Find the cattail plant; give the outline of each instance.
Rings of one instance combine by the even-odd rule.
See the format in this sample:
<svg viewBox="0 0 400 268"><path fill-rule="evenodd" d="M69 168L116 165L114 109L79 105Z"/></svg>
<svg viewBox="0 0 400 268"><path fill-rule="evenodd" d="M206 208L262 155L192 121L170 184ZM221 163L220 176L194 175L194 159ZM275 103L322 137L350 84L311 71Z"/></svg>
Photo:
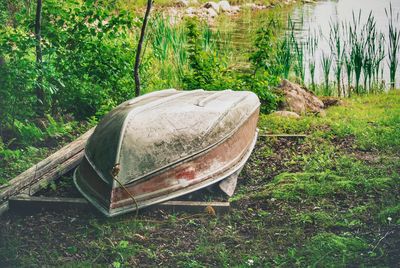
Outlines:
<svg viewBox="0 0 400 268"><path fill-rule="evenodd" d="M357 94L361 93L360 92L360 83L361 75L363 67L364 59L364 52L365 44L364 37L362 32L359 28L361 23L361 11L360 11L357 18L353 11L353 22L349 27L350 35L350 39L349 43L351 47L350 52L350 59L351 57L355 76L355 89Z"/></svg>
<svg viewBox="0 0 400 268"><path fill-rule="evenodd" d="M371 11L366 23L363 29L363 33L365 34L365 49L363 66L364 78L364 90L368 92L370 91L373 73L373 69L375 64L377 48L377 43L378 34L376 28L376 23Z"/></svg>
<svg viewBox="0 0 400 268"><path fill-rule="evenodd" d="M294 52L295 60L294 70L297 78L300 79L301 84L304 84L305 76L305 72L304 53L304 43L295 39L293 39L292 42Z"/></svg>
<svg viewBox="0 0 400 268"><path fill-rule="evenodd" d="M344 59L345 67L347 78L347 96L350 96L351 94L352 85L353 73L353 60L349 54L346 54ZM346 96L346 92L344 95Z"/></svg>
<svg viewBox="0 0 400 268"><path fill-rule="evenodd" d="M380 33L378 38L377 41L377 45L378 43L374 64L374 68L373 66L374 71L373 76L373 81L374 79L376 85L379 85L379 74L382 73L383 73L382 63L385 57L385 38L384 34ZM383 80L383 77L381 77L381 80Z"/></svg>
<svg viewBox="0 0 400 268"><path fill-rule="evenodd" d="M335 61L334 70L335 75L336 79L337 93L340 98L341 94L341 79L343 63L345 55L345 46L344 41L342 41L341 33L340 28L339 22L335 22L337 23L331 23L330 26L330 30L329 45L333 53L333 57Z"/></svg>
<svg viewBox="0 0 400 268"><path fill-rule="evenodd" d="M330 95L329 81L331 69L332 62L332 58L331 55L326 54L323 52L321 59L321 63L323 71L324 79L325 83L324 94L326 95Z"/></svg>
<svg viewBox="0 0 400 268"><path fill-rule="evenodd" d="M393 13L392 5L390 4L389 10L385 9L386 16L388 17L388 59L389 59L388 63L390 75L390 85L393 90L396 84L395 78L399 61L399 57L400 35L400 30L399 26L398 26L400 22L399 17L399 12L395 16Z"/></svg>
<svg viewBox="0 0 400 268"><path fill-rule="evenodd" d="M277 55L277 62L281 64L282 68L282 77L286 79L288 79L289 75L292 65L292 61L291 40L289 35L285 34L285 35L279 44Z"/></svg>
<svg viewBox="0 0 400 268"><path fill-rule="evenodd" d="M306 45L309 57L309 68L311 83L311 87L314 92L315 92L316 87L315 82L315 69L316 65L315 56L316 49L318 46L318 37L316 33L312 34L311 33L307 41Z"/></svg>
<svg viewBox="0 0 400 268"><path fill-rule="evenodd" d="M300 80L301 84L304 84L305 76L305 65L304 61L305 51L305 47L304 43L300 40L297 40L295 33L296 31L296 24L292 21L290 17L289 17L288 21L290 32L291 41L291 45L293 49L293 54L295 62L294 66L294 70L296 77Z"/></svg>

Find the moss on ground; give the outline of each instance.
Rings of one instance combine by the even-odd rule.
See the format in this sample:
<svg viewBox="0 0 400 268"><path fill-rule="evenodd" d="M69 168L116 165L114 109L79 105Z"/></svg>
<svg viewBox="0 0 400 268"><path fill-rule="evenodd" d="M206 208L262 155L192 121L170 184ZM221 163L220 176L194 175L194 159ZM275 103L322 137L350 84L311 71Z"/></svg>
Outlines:
<svg viewBox="0 0 400 268"><path fill-rule="evenodd" d="M358 97L346 100L342 106L328 108L326 117L307 116L300 119L279 118L272 115L261 115L259 126L263 133L303 133L310 134L305 138L280 138L260 137L255 150L242 173L236 193L231 199L233 208L229 214L217 217L198 215L153 213L138 216L127 215L107 220L95 214L81 214L75 211L60 213L43 212L32 216L7 215L1 219L0 256L0 266L25 266L60 265L87 267L92 265L121 267L134 266L225 267L229 266L244 267L274 266L291 267L399 266L400 260L400 91L385 94Z"/></svg>

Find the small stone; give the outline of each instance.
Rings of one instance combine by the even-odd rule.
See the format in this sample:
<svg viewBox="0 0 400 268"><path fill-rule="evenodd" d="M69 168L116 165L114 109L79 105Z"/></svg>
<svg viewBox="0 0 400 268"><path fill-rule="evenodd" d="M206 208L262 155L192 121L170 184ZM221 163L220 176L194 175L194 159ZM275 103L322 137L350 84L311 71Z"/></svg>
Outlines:
<svg viewBox="0 0 400 268"><path fill-rule="evenodd" d="M224 12L230 12L231 10L231 6L228 1L220 1L218 4L221 11Z"/></svg>
<svg viewBox="0 0 400 268"><path fill-rule="evenodd" d="M195 8L191 7L190 7L188 8L187 8L185 12L187 13L185 14L192 15L193 15L197 13L197 10Z"/></svg>
<svg viewBox="0 0 400 268"><path fill-rule="evenodd" d="M207 9L208 16L212 18L217 17L218 15L218 13L212 8L208 8L210 9Z"/></svg>
<svg viewBox="0 0 400 268"><path fill-rule="evenodd" d="M189 1L187 0L179 0L175 2L175 6L180 7L188 7L189 5Z"/></svg>
<svg viewBox="0 0 400 268"><path fill-rule="evenodd" d="M208 2L204 4L203 7L209 10L209 9L213 9L217 14L220 12L220 7L218 3L212 2Z"/></svg>
<svg viewBox="0 0 400 268"><path fill-rule="evenodd" d="M238 6L231 6L229 13L231 13L235 14L239 12L240 11L240 7Z"/></svg>

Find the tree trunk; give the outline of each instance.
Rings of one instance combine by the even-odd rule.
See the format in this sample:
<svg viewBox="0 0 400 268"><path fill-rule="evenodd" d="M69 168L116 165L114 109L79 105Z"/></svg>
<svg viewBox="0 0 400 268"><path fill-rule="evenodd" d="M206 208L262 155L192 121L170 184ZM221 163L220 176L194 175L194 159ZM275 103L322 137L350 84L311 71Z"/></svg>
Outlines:
<svg viewBox="0 0 400 268"><path fill-rule="evenodd" d="M42 0L37 0L36 16L35 21L35 27L36 49L36 62L38 73L36 89L37 105L37 114L40 116L44 116L45 108L45 96L43 88L43 77L42 60L41 37L41 26Z"/></svg>
<svg viewBox="0 0 400 268"><path fill-rule="evenodd" d="M153 0L148 0L147 2L147 6L142 26L141 30L140 37L137 48L136 55L134 70L135 88L135 95L137 98L140 94L140 83L139 70L141 53L144 39L145 33L146 28Z"/></svg>

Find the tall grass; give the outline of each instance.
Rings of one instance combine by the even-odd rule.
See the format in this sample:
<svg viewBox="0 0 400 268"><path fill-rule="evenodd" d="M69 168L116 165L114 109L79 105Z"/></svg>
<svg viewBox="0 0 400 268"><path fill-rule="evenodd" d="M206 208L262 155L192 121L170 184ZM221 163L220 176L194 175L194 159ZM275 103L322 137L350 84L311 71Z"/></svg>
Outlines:
<svg viewBox="0 0 400 268"><path fill-rule="evenodd" d="M292 52L294 60L294 71L296 76L301 84L304 84L305 76L305 44L303 40L299 40L296 36L296 24L289 16L288 21L288 25L290 30L291 44L293 50ZM302 25L303 19L300 21L300 25Z"/></svg>
<svg viewBox="0 0 400 268"><path fill-rule="evenodd" d="M291 51L291 40L290 36L286 34L282 40L279 47L277 55L278 55L277 62L280 62L282 66L282 74L283 78L287 79L289 78L289 74L292 66L292 60L293 62Z"/></svg>
<svg viewBox="0 0 400 268"><path fill-rule="evenodd" d="M309 56L308 60L309 66L308 66L310 74L311 83L311 87L314 92L315 92L316 89L315 76L316 60L315 57L316 50L318 46L318 42L319 40L316 32L308 37L306 44L307 50Z"/></svg>
<svg viewBox="0 0 400 268"><path fill-rule="evenodd" d="M326 54L324 52L321 58L321 64L323 72L325 85L324 90L324 95L331 95L329 84L330 75L332 63L332 57L330 54Z"/></svg>
<svg viewBox="0 0 400 268"><path fill-rule="evenodd" d="M292 70L298 80L303 84L306 70L309 74L309 83L312 90L316 90L317 86L315 79L316 69L320 68L323 75L323 82L324 94L333 94L341 97L350 96L353 91L358 94L371 92L377 90L384 90L384 61L387 56L390 81L390 88L394 88L396 84L396 76L399 64L400 48L400 13L395 14L391 5L385 11L388 18L388 28L387 41L384 33L377 29L376 20L371 11L364 20L361 11L352 13L352 20L331 22L329 36L318 35L309 31L302 31L302 35L298 35L298 30L289 16L287 33L290 37L290 42L284 39L281 50L287 50L286 57L282 57L282 64L287 67L283 76L287 78ZM330 51L320 51L320 39L326 40ZM335 86L335 90L330 89L331 84ZM319 55L320 59L315 59L315 55Z"/></svg>
<svg viewBox="0 0 400 268"><path fill-rule="evenodd" d="M331 23L330 26L330 32L329 45L333 54L332 58L334 59L335 63L334 71L336 79L337 93L339 97L342 95L341 88L341 78L342 72L343 62L345 58L345 44L343 40L342 42L342 35L340 26L339 22L335 22L337 23Z"/></svg>
<svg viewBox="0 0 400 268"><path fill-rule="evenodd" d="M395 88L396 83L395 78L396 80L396 75L397 69L399 62L399 51L400 41L399 12L395 16L393 13L392 5L390 4L389 10L385 9L385 12L388 18L388 34L389 38L388 43L388 57L389 59L388 63L390 75L390 84L391 88Z"/></svg>
<svg viewBox="0 0 400 268"><path fill-rule="evenodd" d="M149 47L146 51L147 59L148 57L151 65L148 69L148 75L154 76L153 83L159 87L178 87L182 86L182 81L185 71L188 70L188 45L187 30L184 23L173 24L168 16L157 12L150 21L149 40ZM213 51L217 56L225 54L228 48L221 44L229 43L229 37L224 36L224 42L221 42L220 31L211 29L206 23L199 22L199 29L202 42L202 49L205 51Z"/></svg>

